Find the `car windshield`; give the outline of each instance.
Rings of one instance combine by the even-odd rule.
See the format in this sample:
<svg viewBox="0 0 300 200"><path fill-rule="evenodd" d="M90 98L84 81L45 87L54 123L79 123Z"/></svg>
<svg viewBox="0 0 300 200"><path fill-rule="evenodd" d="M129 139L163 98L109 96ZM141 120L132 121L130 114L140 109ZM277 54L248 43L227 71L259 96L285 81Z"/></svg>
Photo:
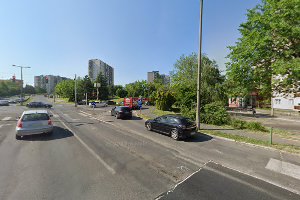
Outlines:
<svg viewBox="0 0 300 200"><path fill-rule="evenodd" d="M128 107L121 107L121 110L126 112L131 110L130 109L129 107Z"/></svg>
<svg viewBox="0 0 300 200"><path fill-rule="evenodd" d="M22 121L26 122L27 121L35 121L48 120L50 119L48 114L44 113L30 113L32 114L27 114L23 115L22 120Z"/></svg>

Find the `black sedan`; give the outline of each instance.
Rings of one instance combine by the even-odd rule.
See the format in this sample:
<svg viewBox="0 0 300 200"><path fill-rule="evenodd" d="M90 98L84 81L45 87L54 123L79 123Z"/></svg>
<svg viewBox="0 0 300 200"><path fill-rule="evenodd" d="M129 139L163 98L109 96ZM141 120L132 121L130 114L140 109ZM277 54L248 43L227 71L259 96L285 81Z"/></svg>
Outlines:
<svg viewBox="0 0 300 200"><path fill-rule="evenodd" d="M30 108L51 108L52 106L53 105L41 102L31 102L26 105L26 106Z"/></svg>
<svg viewBox="0 0 300 200"><path fill-rule="evenodd" d="M114 107L111 111L111 116L115 116L118 119L123 118L121 119L128 118L132 118L132 110L127 106L116 106L118 107Z"/></svg>
<svg viewBox="0 0 300 200"><path fill-rule="evenodd" d="M196 124L190 119L182 116L176 115L163 115L165 116L161 116L154 119L148 120L145 123L145 127L150 131L156 131L170 136L175 140L183 139L191 137L192 135L196 133Z"/></svg>

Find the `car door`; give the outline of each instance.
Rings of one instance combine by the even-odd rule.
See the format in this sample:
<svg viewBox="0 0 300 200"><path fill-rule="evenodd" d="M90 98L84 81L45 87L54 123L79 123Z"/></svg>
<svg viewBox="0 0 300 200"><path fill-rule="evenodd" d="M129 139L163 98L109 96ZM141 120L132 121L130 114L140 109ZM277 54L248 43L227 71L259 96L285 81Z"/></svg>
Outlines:
<svg viewBox="0 0 300 200"><path fill-rule="evenodd" d="M172 129L176 128L178 126L176 126L178 122L177 121L174 117L172 117L168 116L165 123L164 130L166 133L170 133Z"/></svg>
<svg viewBox="0 0 300 200"><path fill-rule="evenodd" d="M159 124L161 120L161 117L158 117L154 119L151 124L152 129L157 130L158 130Z"/></svg>
<svg viewBox="0 0 300 200"><path fill-rule="evenodd" d="M160 121L161 122L157 123L157 130L164 133L167 133L167 127L166 129L167 121L167 117L163 116L161 118L160 116Z"/></svg>

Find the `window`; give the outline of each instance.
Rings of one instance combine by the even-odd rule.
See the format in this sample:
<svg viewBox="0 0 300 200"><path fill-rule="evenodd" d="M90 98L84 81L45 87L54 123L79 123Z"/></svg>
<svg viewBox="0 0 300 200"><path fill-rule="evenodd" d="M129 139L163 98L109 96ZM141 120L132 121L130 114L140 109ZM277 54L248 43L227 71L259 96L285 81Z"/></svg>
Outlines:
<svg viewBox="0 0 300 200"><path fill-rule="evenodd" d="M25 114L22 119L22 121L36 121L45 120L49 120L49 115L45 113L33 113L31 114Z"/></svg>
<svg viewBox="0 0 300 200"><path fill-rule="evenodd" d="M290 105L294 105L294 99L289 99L289 103Z"/></svg>
<svg viewBox="0 0 300 200"><path fill-rule="evenodd" d="M275 104L280 104L281 103L281 99L275 99Z"/></svg>

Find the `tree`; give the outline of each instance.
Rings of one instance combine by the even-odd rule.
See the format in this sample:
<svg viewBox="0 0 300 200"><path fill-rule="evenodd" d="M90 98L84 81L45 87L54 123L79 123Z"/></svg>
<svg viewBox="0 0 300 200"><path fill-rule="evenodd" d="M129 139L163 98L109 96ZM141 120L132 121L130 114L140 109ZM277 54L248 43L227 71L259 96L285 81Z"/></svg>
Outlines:
<svg viewBox="0 0 300 200"><path fill-rule="evenodd" d="M96 83L100 83L101 85L99 89L99 98L103 100L109 99L108 98L109 91L108 90L107 81L106 77L101 73L103 72L100 72L97 77L96 79Z"/></svg>
<svg viewBox="0 0 300 200"><path fill-rule="evenodd" d="M146 88L147 90L147 82L144 80L140 81L136 81L136 82L125 85L125 89L130 97L141 97L139 96L145 97L147 93Z"/></svg>
<svg viewBox="0 0 300 200"><path fill-rule="evenodd" d="M35 88L34 87L30 85L26 85L24 89L24 93L27 94L35 94Z"/></svg>
<svg viewBox="0 0 300 200"><path fill-rule="evenodd" d="M56 94L64 98L68 98L70 102L71 101L74 101L75 97L74 88L75 90L75 81L73 80L65 80L61 82L56 85L55 90Z"/></svg>
<svg viewBox="0 0 300 200"><path fill-rule="evenodd" d="M285 93L295 92L299 90L300 70L300 17L299 0L263 0L262 4L257 5L256 7L248 11L246 22L241 24L239 29L241 36L235 46L229 47L230 51L228 57L230 61L227 65L227 83L230 87L229 94L235 96L246 95L255 90L259 92L260 96L271 99L272 92Z"/></svg>
<svg viewBox="0 0 300 200"><path fill-rule="evenodd" d="M42 94L47 93L46 89L38 87L35 88L35 93L38 94Z"/></svg>
<svg viewBox="0 0 300 200"><path fill-rule="evenodd" d="M190 117L195 117L195 112L197 100L197 71L198 67L197 54L193 53L188 56L181 56L179 60L175 63L174 68L171 74L172 80L171 84L171 88L174 92L176 99L176 105L180 107L182 112ZM216 101L220 101L224 103L227 101L227 97L225 93L224 82L224 76L222 76L215 61L209 59L206 55L202 55L202 70L201 87L200 94L201 108L203 111L203 106L212 102ZM191 111L193 114L189 115Z"/></svg>
<svg viewBox="0 0 300 200"><path fill-rule="evenodd" d="M123 88L118 88L116 92L116 95L121 98L122 98L126 97L127 93L127 91Z"/></svg>
<svg viewBox="0 0 300 200"><path fill-rule="evenodd" d="M92 94L93 90L94 89L93 84L90 78L86 75L82 80L78 81L78 87L79 99L85 98L85 94L87 93L88 95L88 99L92 98Z"/></svg>

